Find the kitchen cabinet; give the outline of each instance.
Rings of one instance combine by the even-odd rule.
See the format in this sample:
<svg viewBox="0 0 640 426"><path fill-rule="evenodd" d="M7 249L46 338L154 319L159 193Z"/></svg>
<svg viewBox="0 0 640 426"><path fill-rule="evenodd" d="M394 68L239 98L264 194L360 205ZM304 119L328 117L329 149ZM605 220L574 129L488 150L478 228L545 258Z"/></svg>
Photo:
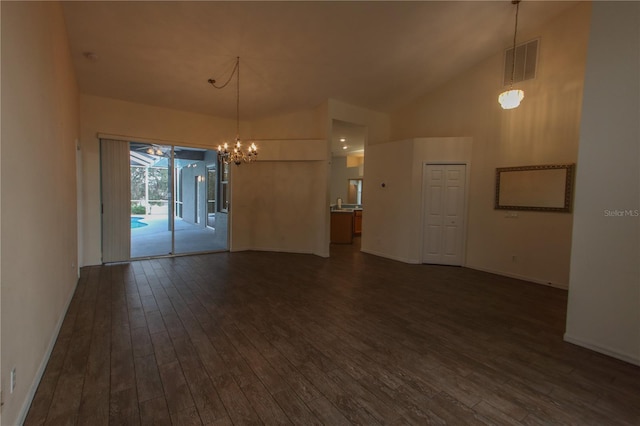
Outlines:
<svg viewBox="0 0 640 426"><path fill-rule="evenodd" d="M330 230L330 239L331 243L344 244L351 244L353 240L353 218L354 216L352 211L331 211Z"/></svg>
<svg viewBox="0 0 640 426"><path fill-rule="evenodd" d="M354 210L353 215L353 234L357 236L360 236L362 231L362 210Z"/></svg>

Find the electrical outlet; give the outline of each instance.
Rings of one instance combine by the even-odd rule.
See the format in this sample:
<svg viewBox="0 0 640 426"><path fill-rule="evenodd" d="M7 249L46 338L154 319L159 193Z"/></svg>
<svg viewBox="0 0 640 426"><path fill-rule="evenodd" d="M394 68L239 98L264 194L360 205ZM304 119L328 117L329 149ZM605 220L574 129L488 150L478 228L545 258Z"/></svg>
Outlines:
<svg viewBox="0 0 640 426"><path fill-rule="evenodd" d="M13 393L15 389L16 385L16 367L12 368L10 375L10 393Z"/></svg>

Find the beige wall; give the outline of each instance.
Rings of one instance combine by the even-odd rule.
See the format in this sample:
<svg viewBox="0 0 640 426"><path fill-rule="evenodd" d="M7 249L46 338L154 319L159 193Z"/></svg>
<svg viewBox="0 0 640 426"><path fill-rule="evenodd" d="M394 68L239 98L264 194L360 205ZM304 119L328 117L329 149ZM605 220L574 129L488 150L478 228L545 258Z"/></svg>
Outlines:
<svg viewBox="0 0 640 426"><path fill-rule="evenodd" d="M262 225L258 226L248 217L233 216L235 222L232 227L232 238L237 244L231 250L251 248L313 253L324 257L329 256L329 213L331 178L331 147L328 139L332 132L332 124L334 119L365 126L368 130L368 140L376 142L389 140L389 117L385 114L330 99L313 110L290 113L252 122L252 134L265 148L269 139L281 140L292 139L286 143L290 154L279 153L274 164L262 166L238 174L234 179L234 205L248 211L254 211L254 218ZM261 191L243 192L247 185L265 179L272 179L278 176L283 189L265 188ZM300 144L312 143L303 139L314 139L313 161ZM292 227L289 235L276 234L268 229L273 228L283 230ZM283 179L284 171L295 173L289 178ZM287 162L303 160L303 164L291 164ZM275 198L271 201L265 198L269 193ZM271 206L274 211L268 212L267 206ZM294 232L301 234L293 237Z"/></svg>
<svg viewBox="0 0 640 426"><path fill-rule="evenodd" d="M327 188L318 182L326 180L326 140L312 139L323 133L322 109L283 115L250 123L241 123L241 136L252 135L259 147L259 162L255 165L231 166L230 251L254 249L277 250L328 255L328 242L324 238L324 230L321 225L324 219L324 202L327 197ZM84 265L101 264L99 145L98 134L122 135L123 139L156 140L176 144L213 149L221 142L235 137L235 121L205 115L167 109L117 100L81 94L81 138L83 169L83 243ZM273 232L286 228L288 224L293 228L286 236L274 236ZM287 184L294 188L306 181L306 191L287 191ZM300 206L307 208L318 207L313 211L305 211L304 216L298 215ZM256 192L256 187L261 185L270 186ZM273 190L276 184L285 190Z"/></svg>
<svg viewBox="0 0 640 426"><path fill-rule="evenodd" d="M2 143L1 282L1 329L2 415L2 424L10 425L17 424L23 419L44 368L78 278L77 258L75 141L78 137L78 91L72 66L61 8L58 3L40 2L1 2L2 94L1 98L2 120L1 139ZM11 368L17 369L17 387L12 394L8 388Z"/></svg>
<svg viewBox="0 0 640 426"><path fill-rule="evenodd" d="M232 168L231 219L231 251L250 250L279 251L316 254L322 256L328 256L328 242L323 239L324 233L322 227L324 221L326 189L326 139L282 140L269 139L256 141L260 149L260 160L256 163Z"/></svg>
<svg viewBox="0 0 640 426"><path fill-rule="evenodd" d="M638 167L640 156L640 4L636 2L596 2L593 6L592 27L590 37L584 96L584 105L578 161L570 286L565 339L640 365L640 198L640 173Z"/></svg>
<svg viewBox="0 0 640 426"><path fill-rule="evenodd" d="M259 162L248 167L243 166L232 176L232 251L253 249L258 250L310 253L325 257L329 256L329 240L325 224L328 220L328 185L329 171L327 130L325 126L326 108L322 105L314 109L270 117L252 122L252 133L260 149Z"/></svg>
<svg viewBox="0 0 640 426"><path fill-rule="evenodd" d="M295 112L271 117L253 121L251 124L251 138L258 139L275 139L279 140L288 139L325 139L327 135L323 117L327 114L321 106L315 109Z"/></svg>
<svg viewBox="0 0 640 426"><path fill-rule="evenodd" d="M366 147L371 144L387 142L390 140L390 120L388 114L359 107L333 99L329 99L326 104L327 115L326 115L328 134L331 135L331 131L333 120L338 120L353 124L364 126L367 128L366 135L365 154L366 156Z"/></svg>
<svg viewBox="0 0 640 426"><path fill-rule="evenodd" d="M271 160L261 160L254 164L241 166L234 171L233 180L231 217L232 251L249 250L278 251L315 254L328 257L328 243L323 238L324 233L322 227L325 212L328 208L324 203L327 191L326 184L326 158L324 149L326 140L292 144L288 152L289 157L299 147L306 145L317 146L314 157L304 156L301 152L297 152L298 160L285 160L281 157ZM262 142L265 152L273 145Z"/></svg>
<svg viewBox="0 0 640 426"><path fill-rule="evenodd" d="M516 85L525 90L525 98L519 109L503 111L496 101L501 89L503 53L499 53L469 70L438 89L391 114L391 136L395 140L417 137L473 136L473 168L471 172L466 266L566 288L569 281L572 215L564 213L518 212L517 218L506 218L505 212L493 209L496 167L576 162L584 72L591 5L582 2L531 34L518 34L521 41L541 37L537 79Z"/></svg>
<svg viewBox="0 0 640 426"><path fill-rule="evenodd" d="M215 149L220 142L235 140L236 126L235 120L222 119L206 115L180 111L88 95L80 95L82 171L82 191L83 221L82 241L83 265L101 264L100 171L99 146L98 133L121 135L125 138L165 141L174 144ZM241 131L247 124L241 123Z"/></svg>

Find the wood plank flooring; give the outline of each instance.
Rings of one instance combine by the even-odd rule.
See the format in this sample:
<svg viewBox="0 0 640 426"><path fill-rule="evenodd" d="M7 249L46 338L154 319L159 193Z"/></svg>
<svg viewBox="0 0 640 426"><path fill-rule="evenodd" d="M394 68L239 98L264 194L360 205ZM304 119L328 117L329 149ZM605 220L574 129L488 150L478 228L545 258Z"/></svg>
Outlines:
<svg viewBox="0 0 640 426"><path fill-rule="evenodd" d="M516 425L521 424L640 425L640 368L563 342L566 301L565 291L462 268L405 264L361 253L352 246L333 246L330 260L308 255L253 252L226 253L151 260L82 269L80 281L27 418L25 425L140 425L214 425L293 424L297 425L462 424Z"/></svg>

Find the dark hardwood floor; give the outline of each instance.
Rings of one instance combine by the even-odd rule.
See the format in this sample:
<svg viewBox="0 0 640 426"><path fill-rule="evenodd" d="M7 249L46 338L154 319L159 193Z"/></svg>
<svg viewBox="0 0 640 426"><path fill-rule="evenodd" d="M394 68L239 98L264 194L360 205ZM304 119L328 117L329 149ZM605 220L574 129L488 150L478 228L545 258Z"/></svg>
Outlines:
<svg viewBox="0 0 640 426"><path fill-rule="evenodd" d="M640 425L640 368L563 342L566 302L565 291L462 268L405 264L361 253L355 246L333 246L330 260L308 255L255 252L226 253L141 261L124 264L85 268L27 418L26 425L48 424L119 425L263 424L328 425L353 424L499 424Z"/></svg>

